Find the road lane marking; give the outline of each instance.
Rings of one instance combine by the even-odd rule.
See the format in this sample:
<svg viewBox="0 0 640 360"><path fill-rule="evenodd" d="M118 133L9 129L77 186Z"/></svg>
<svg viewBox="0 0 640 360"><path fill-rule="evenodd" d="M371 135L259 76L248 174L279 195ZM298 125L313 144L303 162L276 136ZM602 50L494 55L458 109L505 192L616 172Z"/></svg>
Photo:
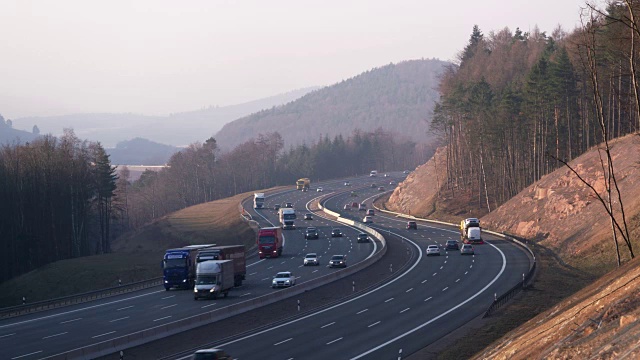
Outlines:
<svg viewBox="0 0 640 360"><path fill-rule="evenodd" d="M427 282L427 279L424 280L420 283L425 284L423 283Z"/></svg>
<svg viewBox="0 0 640 360"><path fill-rule="evenodd" d="M367 309L363 309L365 310L362 310L356 313L356 314L360 314L365 312L369 310Z"/></svg>
<svg viewBox="0 0 640 360"><path fill-rule="evenodd" d="M445 291L449 288L447 287L445 287L442 291L444 292Z"/></svg>
<svg viewBox="0 0 640 360"><path fill-rule="evenodd" d="M116 332L117 331L112 331L110 332L94 336L91 338L96 338L112 334Z"/></svg>
<svg viewBox="0 0 640 360"><path fill-rule="evenodd" d="M390 298L386 300L385 299L385 303L389 302L393 300L394 300L394 298Z"/></svg>
<svg viewBox="0 0 640 360"><path fill-rule="evenodd" d="M277 346L287 342L293 339L291 338L285 340L274 344L274 346Z"/></svg>
<svg viewBox="0 0 640 360"><path fill-rule="evenodd" d="M126 309L134 307L134 305L130 305L132 306L129 306L117 309L116 311L120 311Z"/></svg>
<svg viewBox="0 0 640 360"><path fill-rule="evenodd" d="M459 277L455 282L456 282L456 283L460 281Z"/></svg>
<svg viewBox="0 0 640 360"><path fill-rule="evenodd" d="M440 268L442 271L443 267L443 266L441 266Z"/></svg>
<svg viewBox="0 0 640 360"><path fill-rule="evenodd" d="M431 297L429 297L425 299L424 302L428 301L433 298Z"/></svg>
<svg viewBox="0 0 640 360"><path fill-rule="evenodd" d="M217 303L211 303L213 304L209 304L201 307L202 308L211 307L209 306L213 306Z"/></svg>
<svg viewBox="0 0 640 360"><path fill-rule="evenodd" d="M400 314L405 312L411 309L409 308L407 308L405 309L401 311L400 310Z"/></svg>
<svg viewBox="0 0 640 360"><path fill-rule="evenodd" d="M339 338L326 343L326 345L329 345L334 343L343 339L343 337L341 337Z"/></svg>
<svg viewBox="0 0 640 360"><path fill-rule="evenodd" d="M46 339L59 336L69 333L67 332L62 332L64 333L60 333L48 336L42 338L43 340Z"/></svg>
<svg viewBox="0 0 640 360"><path fill-rule="evenodd" d="M77 318L75 319L69 320L61 322L59 323L62 324L78 321L82 319L83 318Z"/></svg>
<svg viewBox="0 0 640 360"><path fill-rule="evenodd" d="M40 351L38 351L22 355L11 358L11 360L17 359L32 355L39 353L43 352L42 351L41 349Z"/></svg>
<svg viewBox="0 0 640 360"><path fill-rule="evenodd" d="M413 290L413 288L409 288L411 289L406 290L406 294L407 293Z"/></svg>
<svg viewBox="0 0 640 360"><path fill-rule="evenodd" d="M321 328L325 328L334 324L335 324L335 322L331 322L331 323L321 326Z"/></svg>
<svg viewBox="0 0 640 360"><path fill-rule="evenodd" d="M437 271L435 274L434 272L432 276L436 276L437 275Z"/></svg>
<svg viewBox="0 0 640 360"><path fill-rule="evenodd" d="M165 309L173 307L178 305L179 304L175 304L167 306L161 308L161 309Z"/></svg>
<svg viewBox="0 0 640 360"><path fill-rule="evenodd" d="M254 273L250 273L249 275L255 275L258 273L256 272L252 272Z"/></svg>
<svg viewBox="0 0 640 360"><path fill-rule="evenodd" d="M464 275L465 273L465 275L468 274L468 271L465 271Z"/></svg>
<svg viewBox="0 0 640 360"><path fill-rule="evenodd" d="M261 279L261 281L269 280L271 278L268 277L266 278Z"/></svg>
<svg viewBox="0 0 640 360"><path fill-rule="evenodd" d="M378 321L374 323L369 325L368 327L370 328L377 325L381 323L381 321Z"/></svg>
<svg viewBox="0 0 640 360"><path fill-rule="evenodd" d="M166 319L171 318L171 316L165 316L167 317L163 317L158 319L153 320L154 322L159 321Z"/></svg>
<svg viewBox="0 0 640 360"><path fill-rule="evenodd" d="M0 336L0 338L3 338L12 336L16 334L17 333L10 333L12 334L8 334Z"/></svg>
<svg viewBox="0 0 640 360"><path fill-rule="evenodd" d="M287 261L283 261L283 262L280 263L283 264Z"/></svg>
<svg viewBox="0 0 640 360"><path fill-rule="evenodd" d="M239 296L242 297L247 296L251 294L252 293L246 293L242 295Z"/></svg>
<svg viewBox="0 0 640 360"><path fill-rule="evenodd" d="M109 322L115 322L129 318L131 317L127 316L125 317L124 317L112 320Z"/></svg>
<svg viewBox="0 0 640 360"><path fill-rule="evenodd" d="M167 299L169 299L175 297L175 295L170 295L172 296L169 296L161 298L162 300Z"/></svg>

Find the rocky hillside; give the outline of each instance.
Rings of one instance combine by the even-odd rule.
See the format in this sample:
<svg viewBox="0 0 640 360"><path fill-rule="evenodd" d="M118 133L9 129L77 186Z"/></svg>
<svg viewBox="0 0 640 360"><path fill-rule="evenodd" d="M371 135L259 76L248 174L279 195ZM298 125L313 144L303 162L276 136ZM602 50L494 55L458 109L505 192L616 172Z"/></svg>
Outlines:
<svg viewBox="0 0 640 360"><path fill-rule="evenodd" d="M376 68L334 85L314 91L291 103L256 113L227 124L214 136L223 149L229 149L260 134L277 131L282 135L286 148L291 145L310 144L327 135L331 138L340 134L348 136L356 129L370 131L380 128L404 135L416 142L424 143L429 140L427 132L430 118L434 104L438 97L437 89L439 77L447 63L436 59L407 61Z"/></svg>
<svg viewBox="0 0 640 360"><path fill-rule="evenodd" d="M563 167L544 177L495 210L481 218L483 227L525 237L555 253L561 263L565 263L580 271L603 276L591 285L558 303L551 301L550 308L486 348L477 358L522 359L563 358L570 359L597 358L634 359L640 356L638 341L640 334L640 259L629 260L629 253L619 238L620 251L625 265L616 269L615 249L611 233L611 223L603 207L593 192L568 169ZM419 167L398 187L385 205L389 208L423 217L439 218L453 222L469 214L468 210L447 203L447 193L440 189L440 196L436 196L443 172L435 172L436 165L443 162L443 151L439 150L434 159ZM636 256L640 247L640 135L628 135L611 142L613 162ZM594 148L569 163L602 197L606 197L605 178L598 149ZM521 301L530 302L526 297L553 296L554 287L541 284L538 293L530 293ZM542 267L539 276L547 282L545 272L550 270ZM552 257L551 252L543 250L544 255ZM619 210L619 203L615 200L614 208ZM451 212L434 210L448 208ZM424 200L416 202L415 196Z"/></svg>

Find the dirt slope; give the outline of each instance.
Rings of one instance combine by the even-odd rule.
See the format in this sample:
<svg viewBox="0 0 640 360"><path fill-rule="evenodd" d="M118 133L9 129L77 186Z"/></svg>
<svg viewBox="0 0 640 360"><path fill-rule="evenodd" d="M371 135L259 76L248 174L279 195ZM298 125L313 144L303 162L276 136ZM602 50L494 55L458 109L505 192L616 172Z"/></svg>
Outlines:
<svg viewBox="0 0 640 360"><path fill-rule="evenodd" d="M549 281L549 269L541 268L541 283L535 286L533 292L527 292L510 307L516 309L523 305L548 299L545 311L487 347L475 358L522 359L562 358L567 359L631 359L640 358L640 259L629 260L628 252L619 238L624 267L615 268L615 250L611 233L611 224L603 207L589 188L564 166L544 177L492 212L480 218L484 227L525 237L547 249L538 249L548 257L553 252L560 260L578 270L603 276L590 285L557 303L552 298L557 289ZM438 181L433 178L434 164L443 159L432 160L420 167L396 190L385 206L407 213L448 220L465 217L460 205L453 206L436 197ZM640 135L629 135L612 142L612 158L621 193L636 256L640 251ZM602 197L606 196L605 180L598 149L594 148L570 163L585 180L595 188ZM456 210L444 216L432 210L438 207ZM419 197L420 201L410 200L409 197ZM613 207L620 209L617 200ZM513 311L507 307L503 312ZM493 321L501 321L499 316Z"/></svg>

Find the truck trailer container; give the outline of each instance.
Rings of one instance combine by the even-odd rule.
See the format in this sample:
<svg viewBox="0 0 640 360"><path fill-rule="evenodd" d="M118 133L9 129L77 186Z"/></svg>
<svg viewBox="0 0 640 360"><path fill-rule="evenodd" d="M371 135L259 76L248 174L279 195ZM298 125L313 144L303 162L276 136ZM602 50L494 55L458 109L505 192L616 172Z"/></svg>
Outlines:
<svg viewBox="0 0 640 360"><path fill-rule="evenodd" d="M229 245L225 246L217 246L200 250L197 255L196 262L199 263L210 260L231 260L234 266L233 270L234 276L234 286L241 286L246 276L246 254L244 245Z"/></svg>
<svg viewBox="0 0 640 360"><path fill-rule="evenodd" d="M206 245L194 245L171 249L166 250L161 264L163 269L163 282L164 286L167 291L173 287L182 288L193 288L195 283L196 267L196 259L198 251L215 246L215 244L210 244Z"/></svg>
<svg viewBox="0 0 640 360"><path fill-rule="evenodd" d="M197 300L202 297L207 298L216 298L220 295L227 296L229 291L234 285L234 265L232 260L206 260L197 264L196 275L196 279L194 289L194 299Z"/></svg>

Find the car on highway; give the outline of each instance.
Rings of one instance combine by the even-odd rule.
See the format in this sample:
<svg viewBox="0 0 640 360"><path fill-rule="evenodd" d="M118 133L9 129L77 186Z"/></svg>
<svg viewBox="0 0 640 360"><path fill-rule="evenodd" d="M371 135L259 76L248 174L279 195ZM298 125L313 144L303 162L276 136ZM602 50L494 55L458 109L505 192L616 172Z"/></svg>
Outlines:
<svg viewBox="0 0 640 360"><path fill-rule="evenodd" d="M307 227L305 233L305 239L309 240L310 239L319 239L319 234L316 228L314 227Z"/></svg>
<svg viewBox="0 0 640 360"><path fill-rule="evenodd" d="M351 191L350 196L354 197L358 196L356 192L355 191Z"/></svg>
<svg viewBox="0 0 640 360"><path fill-rule="evenodd" d="M323 187L319 187L315 190L318 192L323 192Z"/></svg>
<svg viewBox="0 0 640 360"><path fill-rule="evenodd" d="M311 213L306 213L304 216L304 220L313 220L313 217Z"/></svg>
<svg viewBox="0 0 640 360"><path fill-rule="evenodd" d="M409 174L409 172L410 171L407 170L403 171L403 174Z"/></svg>
<svg viewBox="0 0 640 360"><path fill-rule="evenodd" d="M445 247L445 250L459 250L459 246L458 241L454 240L447 240Z"/></svg>
<svg viewBox="0 0 640 360"><path fill-rule="evenodd" d="M302 187L302 192L307 192L308 190L305 186L303 189Z"/></svg>
<svg viewBox="0 0 640 360"><path fill-rule="evenodd" d="M343 235L342 231L340 229L336 228L334 229L332 229L331 236L332 237L342 237Z"/></svg>
<svg viewBox="0 0 640 360"><path fill-rule="evenodd" d="M290 202L286 202L285 204L285 208L293 208L293 204Z"/></svg>
<svg viewBox="0 0 640 360"><path fill-rule="evenodd" d="M359 206L358 202L352 202L351 205L352 208L358 208Z"/></svg>
<svg viewBox="0 0 640 360"><path fill-rule="evenodd" d="M361 211L365 211L367 210L367 206L366 203L360 203L358 206L358 210Z"/></svg>
<svg viewBox="0 0 640 360"><path fill-rule="evenodd" d="M359 233L357 237L357 242L360 243L364 243L369 242L369 238L368 234L364 233Z"/></svg>
<svg viewBox="0 0 640 360"><path fill-rule="evenodd" d="M417 230L417 225L416 221L408 221L406 227L407 231L408 230L412 229Z"/></svg>
<svg viewBox="0 0 640 360"><path fill-rule="evenodd" d="M379 188L378 186L378 191L383 191L386 189L382 186L380 186Z"/></svg>
<svg viewBox="0 0 640 360"><path fill-rule="evenodd" d="M396 182L392 180L392 181L389 182L389 185L396 185Z"/></svg>
<svg viewBox="0 0 640 360"><path fill-rule="evenodd" d="M344 186L351 186L350 182L349 181L345 181L344 184Z"/></svg>
<svg viewBox="0 0 640 360"><path fill-rule="evenodd" d="M349 204L345 204L343 208L345 210L351 210L351 205Z"/></svg>
<svg viewBox="0 0 640 360"><path fill-rule="evenodd" d="M296 279L292 272L287 271L285 272L278 272L274 277L272 281L272 288L287 287L294 286L296 282Z"/></svg>
<svg viewBox="0 0 640 360"><path fill-rule="evenodd" d="M373 217L368 215L364 217L362 221L364 223L373 223Z"/></svg>
<svg viewBox="0 0 640 360"><path fill-rule="evenodd" d="M375 214L375 210L373 209L368 209L366 213L366 214L370 216L374 216Z"/></svg>
<svg viewBox="0 0 640 360"><path fill-rule="evenodd" d="M276 211L280 209L281 205L280 207L280 204L274 204L274 210L276 210Z"/></svg>
<svg viewBox="0 0 640 360"><path fill-rule="evenodd" d="M347 265L346 255L333 255L330 261L329 262L329 267L346 267Z"/></svg>
<svg viewBox="0 0 640 360"><path fill-rule="evenodd" d="M372 188L376 188L378 186L374 183L373 183L369 186Z"/></svg>
<svg viewBox="0 0 640 360"><path fill-rule="evenodd" d="M426 254L427 256L434 255L440 256L440 248L436 245L429 245L426 250Z"/></svg>
<svg viewBox="0 0 640 360"><path fill-rule="evenodd" d="M470 255L474 255L474 249L472 245L470 244L463 244L460 250L461 255L469 254Z"/></svg>
<svg viewBox="0 0 640 360"><path fill-rule="evenodd" d="M310 254L306 254L305 259L304 257L303 264L304 266L311 265L319 265L319 262L318 257L316 253L308 253Z"/></svg>
<svg viewBox="0 0 640 360"><path fill-rule="evenodd" d="M197 351L192 355L191 360L230 360L233 358L230 356L221 349L202 349Z"/></svg>
<svg viewBox="0 0 640 360"><path fill-rule="evenodd" d="M389 175L385 173L384 176L384 177L388 177Z"/></svg>

